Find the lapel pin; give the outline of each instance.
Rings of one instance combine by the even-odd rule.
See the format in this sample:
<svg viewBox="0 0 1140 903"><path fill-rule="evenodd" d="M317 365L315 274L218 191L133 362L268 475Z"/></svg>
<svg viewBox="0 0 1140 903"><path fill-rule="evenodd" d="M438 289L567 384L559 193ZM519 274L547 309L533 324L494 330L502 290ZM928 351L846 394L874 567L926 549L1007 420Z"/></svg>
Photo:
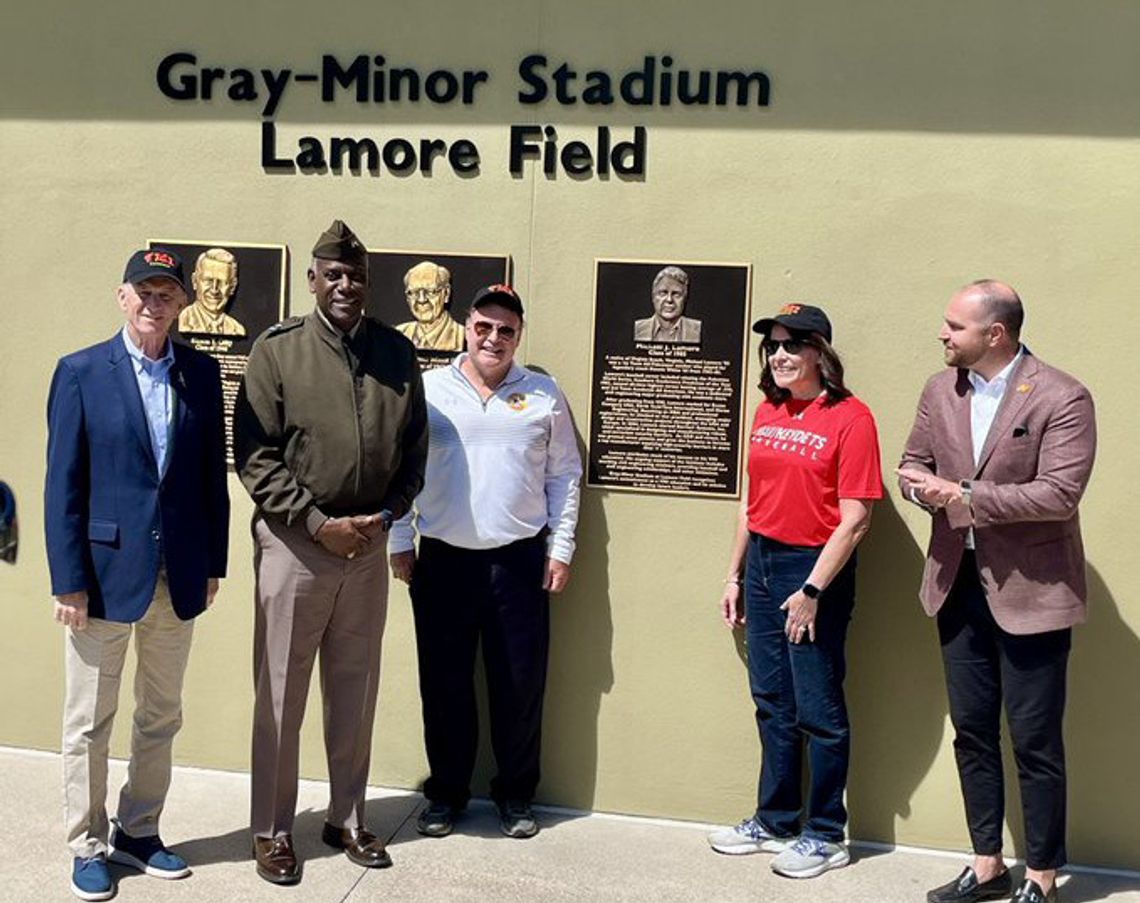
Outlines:
<svg viewBox="0 0 1140 903"><path fill-rule="evenodd" d="M1033 385L1028 383L1020 383L1016 388L1017 392L1025 394L1031 392L1033 388Z"/></svg>

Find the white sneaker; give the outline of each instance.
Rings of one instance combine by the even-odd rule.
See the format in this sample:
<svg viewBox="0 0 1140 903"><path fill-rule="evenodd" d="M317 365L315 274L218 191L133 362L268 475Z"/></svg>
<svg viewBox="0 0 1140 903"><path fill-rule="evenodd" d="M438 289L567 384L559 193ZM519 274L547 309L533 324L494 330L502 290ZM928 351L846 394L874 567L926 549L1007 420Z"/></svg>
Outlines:
<svg viewBox="0 0 1140 903"><path fill-rule="evenodd" d="M731 828L726 828L710 833L707 838L712 849L720 853L732 855L748 854L761 852L780 853L792 842L792 838L778 838L768 832L756 818L752 817Z"/></svg>
<svg viewBox="0 0 1140 903"><path fill-rule="evenodd" d="M850 858L847 848L842 844L829 843L813 838L801 836L770 862L772 870L778 874L792 878L808 878L815 877L831 869L843 867L849 863Z"/></svg>

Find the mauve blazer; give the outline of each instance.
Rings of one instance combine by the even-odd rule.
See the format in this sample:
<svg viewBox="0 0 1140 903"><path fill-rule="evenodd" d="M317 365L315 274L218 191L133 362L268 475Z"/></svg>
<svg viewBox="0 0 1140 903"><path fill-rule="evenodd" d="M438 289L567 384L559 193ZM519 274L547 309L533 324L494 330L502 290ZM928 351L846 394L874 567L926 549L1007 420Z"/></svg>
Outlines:
<svg viewBox="0 0 1140 903"><path fill-rule="evenodd" d="M1031 634L1069 627L1086 619L1086 578L1078 505L1090 476L1096 449L1095 411L1090 393L1080 382L1026 352L1011 376L976 466L973 460L970 405L972 388L965 369L946 369L928 380L918 404L916 417L899 466L919 468L956 482L965 479L972 482L972 510L978 568L991 611L1000 627L1011 634ZM971 517L965 506L956 505L933 512L931 536L920 593L925 611L933 617L947 599L962 558ZM900 478L901 492L910 501L909 484Z"/></svg>

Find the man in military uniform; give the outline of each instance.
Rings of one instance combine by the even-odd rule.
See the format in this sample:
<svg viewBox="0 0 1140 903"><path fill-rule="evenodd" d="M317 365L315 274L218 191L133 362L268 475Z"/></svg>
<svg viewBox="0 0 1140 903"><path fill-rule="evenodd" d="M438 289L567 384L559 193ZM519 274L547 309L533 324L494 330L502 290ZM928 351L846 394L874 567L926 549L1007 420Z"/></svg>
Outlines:
<svg viewBox="0 0 1140 903"><path fill-rule="evenodd" d="M422 384L413 345L396 331L363 314L368 275L365 247L339 219L317 240L307 278L317 309L271 328L253 345L235 412L235 458L238 472L257 507L254 523L257 600L254 655L256 697L253 734L251 824L258 875L271 883L290 884L301 878L291 836L297 793L299 735L313 662L319 650L330 795L322 839L361 866L382 867L392 864L382 841L364 827L364 807L387 596L387 531L393 518L403 515L422 486L427 448L427 420Z"/></svg>

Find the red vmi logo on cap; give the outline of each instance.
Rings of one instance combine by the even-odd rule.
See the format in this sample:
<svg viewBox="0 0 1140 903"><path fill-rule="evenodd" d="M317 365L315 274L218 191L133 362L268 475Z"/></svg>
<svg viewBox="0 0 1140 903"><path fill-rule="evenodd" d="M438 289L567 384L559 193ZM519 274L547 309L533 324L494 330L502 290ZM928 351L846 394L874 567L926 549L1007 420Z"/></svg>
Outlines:
<svg viewBox="0 0 1140 903"><path fill-rule="evenodd" d="M492 292L503 292L512 295L516 295L516 293L512 287L508 284L501 283L490 286L489 289Z"/></svg>
<svg viewBox="0 0 1140 903"><path fill-rule="evenodd" d="M781 309L779 313L781 315L791 315L798 314L801 310L802 306L798 304L785 304Z"/></svg>
<svg viewBox="0 0 1140 903"><path fill-rule="evenodd" d="M148 265L153 266L164 267L173 269L176 265L173 257L168 253L157 251L152 251L144 255L144 259Z"/></svg>

